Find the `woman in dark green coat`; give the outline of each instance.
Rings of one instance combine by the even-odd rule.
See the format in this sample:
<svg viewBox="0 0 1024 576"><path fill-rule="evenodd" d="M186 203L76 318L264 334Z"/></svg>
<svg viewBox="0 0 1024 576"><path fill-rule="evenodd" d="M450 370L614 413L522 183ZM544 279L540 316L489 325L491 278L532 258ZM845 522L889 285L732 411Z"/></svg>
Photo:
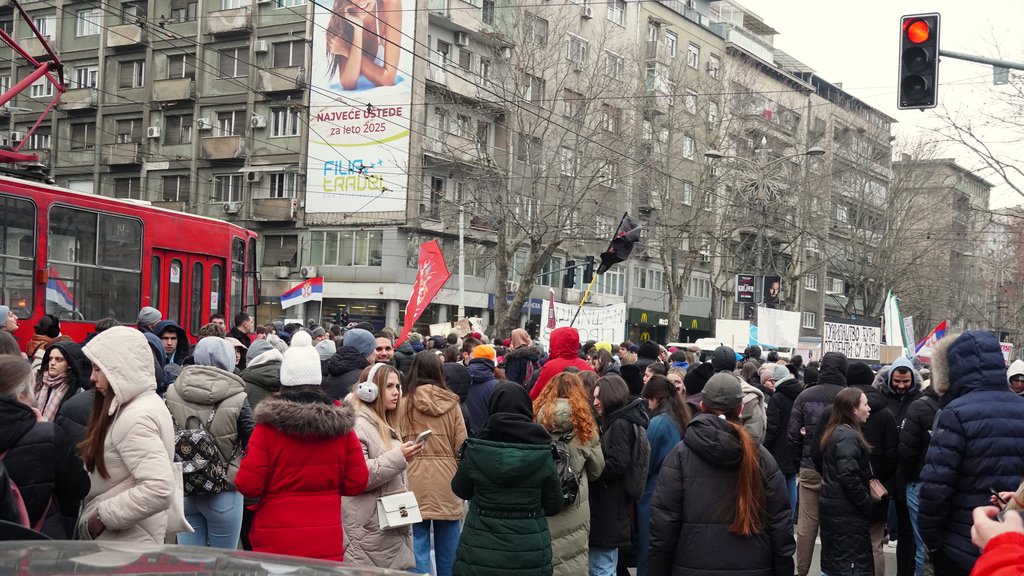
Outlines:
<svg viewBox="0 0 1024 576"><path fill-rule="evenodd" d="M454 576L527 575L550 576L552 572L552 552L546 516L555 515L561 510L562 492L551 449L551 436L542 426L533 422L532 404L524 387L512 382L502 381L495 388L489 401L489 416L483 429L464 443L457 471L452 481L452 489L459 497L471 502L459 543L453 571Z"/></svg>

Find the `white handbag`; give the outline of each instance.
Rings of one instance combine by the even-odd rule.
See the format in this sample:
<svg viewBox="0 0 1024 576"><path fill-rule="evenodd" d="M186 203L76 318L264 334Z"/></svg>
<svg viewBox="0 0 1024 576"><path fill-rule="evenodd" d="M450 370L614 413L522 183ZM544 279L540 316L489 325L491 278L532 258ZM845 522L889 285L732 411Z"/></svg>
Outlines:
<svg viewBox="0 0 1024 576"><path fill-rule="evenodd" d="M381 497L377 499L377 510L380 529L392 529L417 523L422 521L419 505L414 493L409 491L399 493Z"/></svg>
<svg viewBox="0 0 1024 576"><path fill-rule="evenodd" d="M183 464L180 462L172 462L172 475L175 483L171 505L168 511L166 531L169 533L194 533L194 529L189 523L185 517L184 512L184 495L183 472Z"/></svg>

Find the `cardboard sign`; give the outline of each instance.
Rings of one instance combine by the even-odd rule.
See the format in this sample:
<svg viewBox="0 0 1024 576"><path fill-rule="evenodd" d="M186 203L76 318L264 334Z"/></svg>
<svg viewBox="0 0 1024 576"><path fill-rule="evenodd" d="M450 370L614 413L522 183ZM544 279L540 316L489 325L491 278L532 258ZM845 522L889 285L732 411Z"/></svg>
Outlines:
<svg viewBox="0 0 1024 576"><path fill-rule="evenodd" d="M838 352L846 355L849 360L862 360L874 362L880 359L881 328L877 326L871 326L832 322L825 321L824 326L824 333L822 344L822 354L830 352Z"/></svg>
<svg viewBox="0 0 1024 576"><path fill-rule="evenodd" d="M616 345L626 339L627 307L626 303L622 303L604 307L590 306L584 306L580 311L573 326L578 330L581 343L588 340L605 341L610 342ZM578 305L572 304L564 304L555 302L556 327L568 326L576 313ZM543 346L548 349L551 330L545 326L541 332L540 339Z"/></svg>
<svg viewBox="0 0 1024 576"><path fill-rule="evenodd" d="M741 352L749 345L750 339L750 322L745 320L739 320L717 319L715 327L715 338L721 342L737 351Z"/></svg>

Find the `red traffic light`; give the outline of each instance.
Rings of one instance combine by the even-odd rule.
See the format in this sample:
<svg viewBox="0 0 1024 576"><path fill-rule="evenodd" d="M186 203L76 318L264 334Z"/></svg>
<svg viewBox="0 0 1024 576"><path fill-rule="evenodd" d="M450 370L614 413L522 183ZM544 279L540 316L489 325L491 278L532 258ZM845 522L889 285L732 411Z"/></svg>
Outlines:
<svg viewBox="0 0 1024 576"><path fill-rule="evenodd" d="M909 41L914 44L919 44L929 41L931 34L931 30L929 24L923 20L918 19L914 20L909 20L904 23L904 33Z"/></svg>

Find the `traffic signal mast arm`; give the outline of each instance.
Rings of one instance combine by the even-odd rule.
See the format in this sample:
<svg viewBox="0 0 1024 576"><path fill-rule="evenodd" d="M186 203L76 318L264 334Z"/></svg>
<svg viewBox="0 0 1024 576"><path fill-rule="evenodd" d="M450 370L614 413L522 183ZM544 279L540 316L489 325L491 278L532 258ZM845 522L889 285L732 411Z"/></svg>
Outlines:
<svg viewBox="0 0 1024 576"><path fill-rule="evenodd" d="M990 65L997 68L1024 70L1024 63L1021 63L973 55L945 50L939 49L939 55L943 57Z"/></svg>

